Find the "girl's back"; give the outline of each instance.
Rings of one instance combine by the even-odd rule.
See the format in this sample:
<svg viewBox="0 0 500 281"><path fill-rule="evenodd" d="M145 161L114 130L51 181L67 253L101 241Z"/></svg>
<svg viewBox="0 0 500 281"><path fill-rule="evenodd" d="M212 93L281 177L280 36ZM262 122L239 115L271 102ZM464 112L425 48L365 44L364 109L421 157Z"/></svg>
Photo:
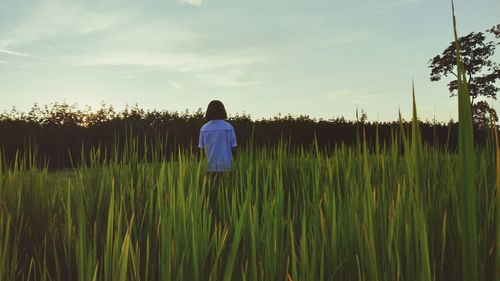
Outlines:
<svg viewBox="0 0 500 281"><path fill-rule="evenodd" d="M227 114L224 105L219 100L214 100L209 103L205 117L209 122L204 125L200 130L199 143L199 148L204 149L207 157L208 166L207 168L208 172L222 172L231 170L231 166L233 158L233 152L237 146L235 133L231 124L225 121Z"/></svg>
<svg viewBox="0 0 500 281"><path fill-rule="evenodd" d="M199 147L204 149L208 160L208 166L207 170L211 172L218 171L226 171L231 169L232 159L232 148L236 146L236 138L234 130L231 124L223 120L211 120L202 127L200 131Z"/></svg>

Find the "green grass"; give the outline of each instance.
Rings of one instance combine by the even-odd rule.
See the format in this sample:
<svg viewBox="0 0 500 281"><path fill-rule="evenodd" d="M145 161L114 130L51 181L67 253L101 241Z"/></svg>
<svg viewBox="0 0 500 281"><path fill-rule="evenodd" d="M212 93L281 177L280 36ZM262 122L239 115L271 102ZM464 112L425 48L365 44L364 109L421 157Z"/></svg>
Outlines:
<svg viewBox="0 0 500 281"><path fill-rule="evenodd" d="M469 96L457 43L457 61L459 77L459 152L455 153L424 145L420 135L415 93L413 88L413 123L411 134L403 131L394 132L391 143L377 143L369 149L361 127L355 147L338 146L328 155L315 144L309 148L292 149L285 141L274 147L247 147L241 150L228 177L212 181L205 176L205 164L191 151L179 151L173 162L160 161L166 144L159 143L152 147L140 148L154 151L153 162L138 158L138 139L127 138L123 152L114 151L108 156L102 155L99 148L86 153L91 162L80 165L72 171L51 172L36 167L36 150L17 158L12 165L6 165L0 152L0 280L288 280L498 280L500 276L500 151L497 128L484 146L474 148Z"/></svg>
<svg viewBox="0 0 500 281"><path fill-rule="evenodd" d="M340 146L328 155L315 148L293 150L284 143L276 147L248 148L240 151L233 171L225 182L208 182L204 176L205 164L188 151L181 152L176 162L148 162L135 156L136 142L130 141L123 160L113 157L104 165L96 162L75 169L72 173L23 168L4 168L0 176L0 280L338 280L460 280L464 263L469 261L461 249L464 225L459 186L460 155L437 150L420 143L415 125L412 139L395 133L394 143L369 150L364 143L352 148ZM477 201L477 266L475 274L481 280L493 280L496 248L491 253L491 246L497 244L498 198L496 194L495 145L488 145L473 152L475 165L479 169L473 175ZM209 194L215 194L218 198L212 206ZM401 148L411 153L400 154Z"/></svg>
<svg viewBox="0 0 500 281"><path fill-rule="evenodd" d="M496 147L496 192L495 196L496 206L496 225L497 223L496 232L496 241L493 243L492 248L496 256L496 259L494 264L496 269L500 268L500 218L500 160L500 142L499 137L498 130L497 126L492 126L494 131ZM500 280L500 270L495 271L495 280Z"/></svg>

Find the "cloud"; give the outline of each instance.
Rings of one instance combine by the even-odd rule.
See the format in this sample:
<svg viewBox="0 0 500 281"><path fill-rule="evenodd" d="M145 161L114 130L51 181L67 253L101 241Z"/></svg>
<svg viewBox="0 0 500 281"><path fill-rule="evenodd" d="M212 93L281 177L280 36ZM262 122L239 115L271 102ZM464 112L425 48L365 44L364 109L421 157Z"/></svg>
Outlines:
<svg viewBox="0 0 500 281"><path fill-rule="evenodd" d="M194 6L200 6L204 4L204 3L208 1L206 0L176 0L180 3L187 4Z"/></svg>
<svg viewBox="0 0 500 281"><path fill-rule="evenodd" d="M182 85L177 82L176 82L172 80L168 80L167 82L173 87L176 89L178 89L182 88Z"/></svg>
<svg viewBox="0 0 500 281"><path fill-rule="evenodd" d="M167 52L173 50L187 50L200 48L198 44L208 41L206 34L194 31L183 25L173 23L167 18L164 19L148 19L136 22L127 25L122 28L117 28L111 32L106 33L106 36L102 36L99 40L92 42L96 45L100 45L99 49L102 51L109 51L113 53L125 51L131 51L147 53Z"/></svg>
<svg viewBox="0 0 500 281"><path fill-rule="evenodd" d="M0 44L0 48L6 48L12 46L19 46L35 42L46 40L60 36L78 36L112 29L117 27L130 20L135 15L128 11L113 11L103 10L99 11L89 7L84 6L80 3L60 0L42 0L40 5L31 10L31 15L19 25L4 33L4 37Z"/></svg>
<svg viewBox="0 0 500 281"><path fill-rule="evenodd" d="M237 87L254 85L259 83L254 79L250 73L249 68L259 63L263 63L267 60L264 54L254 49L232 53L224 53L204 54L199 52L187 53L177 52L173 51L169 53L154 53L132 52L115 54L107 53L103 54L86 56L77 58L68 58L72 60L72 64L85 67L104 67L108 66L113 67L119 66L126 71L120 71L125 74L138 74L148 72L156 72L160 71L177 73L183 77L195 80L202 83L211 85ZM183 86L173 81L168 81L170 85L177 89Z"/></svg>
<svg viewBox="0 0 500 281"><path fill-rule="evenodd" d="M0 60L0 64L7 64L8 62L4 60Z"/></svg>
<svg viewBox="0 0 500 281"><path fill-rule="evenodd" d="M229 54L219 55L221 54L206 55L198 53L181 53L177 52L169 53L157 53L129 52L127 53L109 53L86 56L75 59L74 64L82 66L122 66L145 67L155 67L176 69L182 72L186 72L207 69L224 68L226 67L248 65L264 59L256 55L244 54Z"/></svg>
<svg viewBox="0 0 500 281"><path fill-rule="evenodd" d="M28 17L10 30L0 33L0 50L7 54L28 57L33 55L16 50L37 50L37 57L44 57L47 61L68 67L94 68L105 73L119 74L128 79L133 79L144 73L174 73L182 81L193 79L193 83L198 83L222 86L246 86L258 83L250 70L257 64L269 60L269 50L261 47L242 45L234 46L226 42L226 36L213 35L187 25L176 23L175 19L167 17L143 19L140 13L130 12L127 7L116 10L107 10L101 6L93 6L83 1L51 0L41 0L40 5L33 7L32 16ZM206 0L178 0L184 4L199 6L207 2ZM171 80L170 85L177 89L186 85Z"/></svg>
<svg viewBox="0 0 500 281"><path fill-rule="evenodd" d="M14 56L27 57L34 57L33 55L25 53L15 51L6 49L0 49L0 53L1 53Z"/></svg>

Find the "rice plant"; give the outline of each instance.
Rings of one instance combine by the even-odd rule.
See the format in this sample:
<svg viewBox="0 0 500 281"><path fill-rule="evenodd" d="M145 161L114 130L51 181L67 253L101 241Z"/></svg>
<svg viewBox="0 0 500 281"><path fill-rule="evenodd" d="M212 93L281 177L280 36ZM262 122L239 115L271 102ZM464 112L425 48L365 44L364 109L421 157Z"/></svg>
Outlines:
<svg viewBox="0 0 500 281"><path fill-rule="evenodd" d="M0 273L4 280L324 280L459 280L465 264L470 261L461 248L464 232L463 210L458 170L461 158L454 154L422 144L418 136L418 120L415 113L412 138L402 137L406 133L398 132L393 142L371 149L363 141L356 147L339 146L330 155L314 146L308 149L292 149L285 141L276 147L245 148L240 151L233 170L226 178L213 181L204 175L204 164L193 151L180 151L176 161L149 162L134 156L138 148L134 140L128 141L120 158L112 155L104 161L94 161L67 171L54 172L19 166L3 166L0 176ZM475 166L480 168L472 176L478 202L477 217L482 218L477 225L477 266L473 274L482 280L492 280L495 273L497 249L490 246L497 244L498 205L495 145L473 150ZM98 149L89 153L97 160Z"/></svg>

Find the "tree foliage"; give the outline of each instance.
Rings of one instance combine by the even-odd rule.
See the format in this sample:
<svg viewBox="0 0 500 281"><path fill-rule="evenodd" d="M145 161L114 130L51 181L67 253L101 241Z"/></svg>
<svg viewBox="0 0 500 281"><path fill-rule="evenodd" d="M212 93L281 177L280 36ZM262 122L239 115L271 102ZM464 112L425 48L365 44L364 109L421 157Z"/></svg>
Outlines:
<svg viewBox="0 0 500 281"><path fill-rule="evenodd" d="M164 153L165 158L174 157L179 148L197 148L199 130L206 121L202 110L181 113L169 111L145 110L137 106L127 107L119 112L111 106L103 104L96 111L88 107L81 109L75 104L56 103L49 106L40 107L36 105L26 113L14 109L9 112L0 113L0 150L7 161L15 159L17 153L29 153L29 148L36 145L36 151L41 155L40 162L47 160L50 168L65 168L72 167L72 161L80 161L82 149L88 151L99 147L103 155L111 155L117 139L123 146L126 138L135 138L138 143L138 154L142 157L151 158L150 151L143 151L144 144L151 146L158 141L167 143ZM396 132L402 128L409 130L411 124L400 117L396 122L367 122L365 112L361 110L361 116L352 122L341 117L328 119L315 119L305 115L295 116L289 115L280 115L267 119L253 120L247 115L236 115L229 118L236 131L239 147L250 143L257 147L263 145L274 145L284 140L292 147L308 147L316 142L321 150L328 151L338 145L352 146L356 143L357 130L363 129L366 142L373 145L378 142L382 144L390 144ZM452 150L456 148L456 134L457 124L452 122L448 124L424 122L421 125L423 140L429 144L447 148ZM477 139L480 143L484 138L484 132L477 130Z"/></svg>
<svg viewBox="0 0 500 281"><path fill-rule="evenodd" d="M500 43L500 24L482 32L473 32L458 39L461 47L461 54L467 76L467 82L470 94L474 119L476 124L483 126L485 125L479 121L483 121L489 116L494 118L496 115L495 111L485 101L478 101L478 98L487 98L496 99L499 89L496 85L496 81L500 78L500 64L492 60L496 48ZM439 81L445 77L451 76L453 79L447 84L452 97L457 95L457 75L455 72L456 67L455 48L454 42L451 42L442 54L436 56L429 61L429 66L431 70L430 81ZM488 39L489 34L493 35L491 40Z"/></svg>
<svg viewBox="0 0 500 281"><path fill-rule="evenodd" d="M491 33L498 39L499 37L500 39L500 24L496 24L498 25L492 27L492 28L487 31Z"/></svg>

